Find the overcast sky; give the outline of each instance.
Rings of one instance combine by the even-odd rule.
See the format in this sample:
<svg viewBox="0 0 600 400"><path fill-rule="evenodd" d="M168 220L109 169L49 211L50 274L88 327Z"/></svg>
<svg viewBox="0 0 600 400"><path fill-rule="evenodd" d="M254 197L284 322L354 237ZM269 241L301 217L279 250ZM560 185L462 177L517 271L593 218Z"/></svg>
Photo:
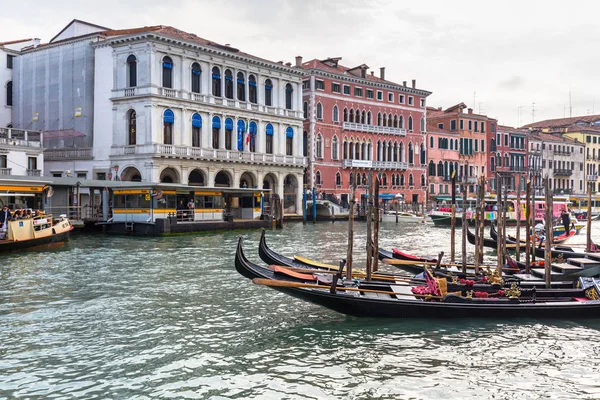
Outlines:
<svg viewBox="0 0 600 400"><path fill-rule="evenodd" d="M569 97L573 116L600 113L600 97L596 93L600 80L600 52L597 48L600 31L596 18L600 10L600 3L592 1L504 1L500 2L431 0L427 1L371 0L251 0L245 1L223 0L105 0L98 2L67 0L41 1L9 1L3 5L0 17L0 41L39 36L45 43L74 18L117 29L154 25L170 25L222 44L227 43L243 51L275 61L281 60L293 62L296 55L302 55L304 60L340 56L343 65L354 66L365 63L378 73L381 66L386 66L386 78L399 83L416 79L418 87L432 92L427 105L446 108L462 101L478 112L497 118L500 124L516 126L532 122L534 108L536 120L569 116Z"/></svg>

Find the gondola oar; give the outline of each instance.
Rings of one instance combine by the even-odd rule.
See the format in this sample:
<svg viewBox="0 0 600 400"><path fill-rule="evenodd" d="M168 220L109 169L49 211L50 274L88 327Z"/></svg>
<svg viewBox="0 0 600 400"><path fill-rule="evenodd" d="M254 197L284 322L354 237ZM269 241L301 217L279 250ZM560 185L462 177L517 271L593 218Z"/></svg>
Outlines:
<svg viewBox="0 0 600 400"><path fill-rule="evenodd" d="M276 280L260 278L253 278L252 282L259 285L274 287L301 288L330 290L330 286L323 285L309 284L294 282ZM395 296L401 296L418 297L430 299L441 299L444 297L438 296L402 293L398 293L391 291L385 291L369 289L342 287L337 287L334 289L341 291L353 291L384 294Z"/></svg>

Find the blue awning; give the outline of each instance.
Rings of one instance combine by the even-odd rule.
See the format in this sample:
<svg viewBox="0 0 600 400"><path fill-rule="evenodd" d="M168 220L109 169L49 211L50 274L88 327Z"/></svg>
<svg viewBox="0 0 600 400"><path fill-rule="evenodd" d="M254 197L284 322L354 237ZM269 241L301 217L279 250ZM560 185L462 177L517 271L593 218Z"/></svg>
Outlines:
<svg viewBox="0 0 600 400"><path fill-rule="evenodd" d="M271 124L267 124L266 127L266 135L272 135L274 134L274 130L272 125Z"/></svg>
<svg viewBox="0 0 600 400"><path fill-rule="evenodd" d="M294 134L293 129L290 127L289 126L286 130L286 137L289 138L293 138Z"/></svg>
<svg viewBox="0 0 600 400"><path fill-rule="evenodd" d="M192 74L196 75L200 75L201 74L201 70L192 69Z"/></svg>
<svg viewBox="0 0 600 400"><path fill-rule="evenodd" d="M222 77L218 74L214 74L214 72L212 75L213 79L219 79Z"/></svg>
<svg viewBox="0 0 600 400"><path fill-rule="evenodd" d="M225 129L228 130L233 130L233 120L231 118L227 118L225 121Z"/></svg>
<svg viewBox="0 0 600 400"><path fill-rule="evenodd" d="M173 65L171 64L173 63L163 62L163 67L168 69L172 69Z"/></svg>
<svg viewBox="0 0 600 400"><path fill-rule="evenodd" d="M256 122L251 122L249 128L249 132L254 135L255 134L257 133L257 126Z"/></svg>
<svg viewBox="0 0 600 400"><path fill-rule="evenodd" d="M196 113L192 116L192 126L197 128L201 128L202 126L202 119L200 115Z"/></svg>
<svg viewBox="0 0 600 400"><path fill-rule="evenodd" d="M238 131L240 132L244 132L245 130L245 122L243 120L239 120L237 124Z"/></svg>
<svg viewBox="0 0 600 400"><path fill-rule="evenodd" d="M174 114L172 110L168 109L166 111L165 109L163 116L165 124L166 123L174 123Z"/></svg>
<svg viewBox="0 0 600 400"><path fill-rule="evenodd" d="M212 127L218 129L222 128L221 127L221 121L219 117L215 116L214 116L212 120Z"/></svg>

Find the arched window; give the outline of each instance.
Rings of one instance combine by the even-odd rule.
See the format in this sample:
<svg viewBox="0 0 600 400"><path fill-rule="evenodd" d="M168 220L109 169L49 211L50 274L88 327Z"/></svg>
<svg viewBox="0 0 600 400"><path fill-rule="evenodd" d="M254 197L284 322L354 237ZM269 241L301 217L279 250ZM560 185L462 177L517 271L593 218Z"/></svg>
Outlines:
<svg viewBox="0 0 600 400"><path fill-rule="evenodd" d="M265 105L268 106L272 106L272 93L273 85L270 79L266 79L265 84Z"/></svg>
<svg viewBox="0 0 600 400"><path fill-rule="evenodd" d="M422 165L426 165L426 152L425 145L423 142L420 147L420 164Z"/></svg>
<svg viewBox="0 0 600 400"><path fill-rule="evenodd" d="M367 184L367 178L366 173L363 173L362 176L362 184L365 185Z"/></svg>
<svg viewBox="0 0 600 400"><path fill-rule="evenodd" d="M243 73L238 71L237 76L237 99L240 101L245 101L245 77Z"/></svg>
<svg viewBox="0 0 600 400"><path fill-rule="evenodd" d="M381 113L378 113L377 127L378 126L382 126L382 117Z"/></svg>
<svg viewBox="0 0 600 400"><path fill-rule="evenodd" d="M421 186L423 187L427 186L426 185L425 175L423 174L421 174Z"/></svg>
<svg viewBox="0 0 600 400"><path fill-rule="evenodd" d="M285 108L289 110L293 110L293 104L292 100L293 96L293 88L291 84L287 83L285 87Z"/></svg>
<svg viewBox="0 0 600 400"><path fill-rule="evenodd" d="M265 129L266 137L266 150L265 150L267 154L273 154L273 142L274 130L272 125L271 124L267 124Z"/></svg>
<svg viewBox="0 0 600 400"><path fill-rule="evenodd" d="M315 183L316 185L320 185L322 184L321 179L321 175L320 171L317 171L315 175Z"/></svg>
<svg viewBox="0 0 600 400"><path fill-rule="evenodd" d="M256 79L254 75L249 75L248 79L249 99L248 99L250 103L252 103L256 104L257 102L257 92Z"/></svg>
<svg viewBox="0 0 600 400"><path fill-rule="evenodd" d="M213 67L212 72L212 92L213 96L220 97L222 96L221 89L221 80L220 69L217 67Z"/></svg>
<svg viewBox="0 0 600 400"><path fill-rule="evenodd" d="M394 115L393 123L393 127L396 128L398 128L398 116L396 115Z"/></svg>
<svg viewBox="0 0 600 400"><path fill-rule="evenodd" d="M317 104L316 115L317 119L322 120L323 118L323 107L321 103L319 103Z"/></svg>
<svg viewBox="0 0 600 400"><path fill-rule="evenodd" d="M372 124L372 115L370 110L367 114L367 124L370 125Z"/></svg>
<svg viewBox="0 0 600 400"><path fill-rule="evenodd" d="M412 116L409 116L408 121L408 129L409 131L413 131L413 120Z"/></svg>
<svg viewBox="0 0 600 400"><path fill-rule="evenodd" d="M317 134L316 143L316 157L319 158L323 158L322 138L321 134Z"/></svg>
<svg viewBox="0 0 600 400"><path fill-rule="evenodd" d="M136 145L136 114L135 110L131 109L128 113L127 120L128 118L128 145Z"/></svg>
<svg viewBox="0 0 600 400"><path fill-rule="evenodd" d="M392 127L393 125L393 118L392 114L389 114L388 119L387 127L388 125L388 127Z"/></svg>
<svg viewBox="0 0 600 400"><path fill-rule="evenodd" d="M384 173L382 176L382 184L383 186L387 186L388 182L387 184L387 174Z"/></svg>
<svg viewBox="0 0 600 400"><path fill-rule="evenodd" d="M337 136L333 136L331 144L332 150L332 159L334 160L338 160L339 158L339 147L338 140Z"/></svg>
<svg viewBox="0 0 600 400"><path fill-rule="evenodd" d="M342 186L342 181L340 172L337 172L336 175L336 186Z"/></svg>
<svg viewBox="0 0 600 400"><path fill-rule="evenodd" d="M292 127L288 127L287 129L286 127L286 155L291 156L293 155L293 142L294 132Z"/></svg>
<svg viewBox="0 0 600 400"><path fill-rule="evenodd" d="M354 119L354 110L352 109L350 109L349 114L349 122L353 123L355 122Z"/></svg>
<svg viewBox="0 0 600 400"><path fill-rule="evenodd" d="M256 122L252 121L249 125L249 151L251 152L255 152L256 150L256 142L257 126Z"/></svg>
<svg viewBox="0 0 600 400"><path fill-rule="evenodd" d="M354 175L351 171L349 174L349 181L348 179L349 187L351 187L354 183Z"/></svg>
<svg viewBox="0 0 600 400"><path fill-rule="evenodd" d="M451 138L449 141L450 145L450 150L454 150L454 142Z"/></svg>
<svg viewBox="0 0 600 400"><path fill-rule="evenodd" d="M409 143L408 148L408 162L409 164L413 164L414 162L414 154L413 147L412 143Z"/></svg>
<svg viewBox="0 0 600 400"><path fill-rule="evenodd" d="M436 176L436 167L433 161L434 160L430 160L428 168L428 174L431 176Z"/></svg>
<svg viewBox="0 0 600 400"><path fill-rule="evenodd" d="M199 64L195 62L195 63L192 64L191 71L191 91L194 93L200 93L200 86L201 68Z"/></svg>
<svg viewBox="0 0 600 400"><path fill-rule="evenodd" d="M434 141L433 137L430 137L430 148L434 148Z"/></svg>
<svg viewBox="0 0 600 400"><path fill-rule="evenodd" d="M414 186L414 179L412 174L413 173L409 174L409 186Z"/></svg>
<svg viewBox="0 0 600 400"><path fill-rule="evenodd" d="M405 186L405 181L404 174L401 174L400 176L400 180L399 185L401 186Z"/></svg>
<svg viewBox="0 0 600 400"><path fill-rule="evenodd" d="M201 134L202 120L201 116L197 113L196 113L192 115L192 147L200 147Z"/></svg>
<svg viewBox="0 0 600 400"><path fill-rule="evenodd" d="M333 122L339 122L339 110L337 105L334 105L333 109L333 113L332 118L333 116Z"/></svg>
<svg viewBox="0 0 600 400"><path fill-rule="evenodd" d="M302 153L304 157L308 156L308 133L305 131L303 131L303 143Z"/></svg>
<svg viewBox="0 0 600 400"><path fill-rule="evenodd" d="M163 144L173 145L173 135L174 113L170 109L164 110L163 119Z"/></svg>
<svg viewBox="0 0 600 400"><path fill-rule="evenodd" d="M444 176L444 166L442 161L439 161L437 167L437 176Z"/></svg>
<svg viewBox="0 0 600 400"><path fill-rule="evenodd" d="M344 122L348 122L348 111L345 107L343 113L343 120Z"/></svg>
<svg viewBox="0 0 600 400"><path fill-rule="evenodd" d="M304 119L308 119L308 104L309 103L305 102L303 104L303 115Z"/></svg>
<svg viewBox="0 0 600 400"><path fill-rule="evenodd" d="M404 129L404 119L402 115L400 115L399 118L399 128Z"/></svg>
<svg viewBox="0 0 600 400"><path fill-rule="evenodd" d="M384 113L382 119L382 126L386 127L387 125L387 114Z"/></svg>
<svg viewBox="0 0 600 400"><path fill-rule="evenodd" d="M361 116L361 124L366 124L366 113L363 109Z"/></svg>
<svg viewBox="0 0 600 400"><path fill-rule="evenodd" d="M438 148L441 149L443 148L443 140L440 136L438 139Z"/></svg>
<svg viewBox="0 0 600 400"><path fill-rule="evenodd" d="M6 105L8 106L12 106L13 104L13 85L12 81L8 81L6 85Z"/></svg>
<svg viewBox="0 0 600 400"><path fill-rule="evenodd" d="M246 130L246 123L242 120L238 120L237 125L237 149L238 151L242 151L244 150L244 146Z"/></svg>
<svg viewBox="0 0 600 400"><path fill-rule="evenodd" d="M234 141L234 133L233 135L234 128L234 124L233 119L229 118L228 118L226 119L225 120L225 149L230 150L232 150L232 144Z"/></svg>
<svg viewBox="0 0 600 400"><path fill-rule="evenodd" d="M421 132L425 132L426 131L425 126L425 119L423 116L420 121L420 130Z"/></svg>
<svg viewBox="0 0 600 400"><path fill-rule="evenodd" d="M226 70L225 71L225 97L229 99L233 99L233 79L232 72L228 69Z"/></svg>
<svg viewBox="0 0 600 400"><path fill-rule="evenodd" d="M344 138L343 145L343 159L348 159L348 143L346 138Z"/></svg>
<svg viewBox="0 0 600 400"><path fill-rule="evenodd" d="M129 55L127 59L127 73L128 77L127 81L128 87L136 87L137 85L137 60L135 56L133 55Z"/></svg>
<svg viewBox="0 0 600 400"><path fill-rule="evenodd" d="M400 142L399 147L399 153L400 153L399 157L399 161L401 162L405 162L405 157L404 146L403 142Z"/></svg>
<svg viewBox="0 0 600 400"><path fill-rule="evenodd" d="M163 58L162 63L162 86L165 88L172 88L173 86L172 78L173 74L173 62L171 58L167 56Z"/></svg>
<svg viewBox="0 0 600 400"><path fill-rule="evenodd" d="M218 149L219 147L219 135L221 127L221 121L219 117L215 116L214 116L212 120L212 145L213 149Z"/></svg>

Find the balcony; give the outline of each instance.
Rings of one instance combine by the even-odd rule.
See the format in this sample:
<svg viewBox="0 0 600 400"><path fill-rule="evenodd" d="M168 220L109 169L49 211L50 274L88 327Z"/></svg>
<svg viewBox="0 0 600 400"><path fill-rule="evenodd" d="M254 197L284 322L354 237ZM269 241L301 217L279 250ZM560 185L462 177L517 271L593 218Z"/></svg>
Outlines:
<svg viewBox="0 0 600 400"><path fill-rule="evenodd" d="M519 166L511 165L510 167L510 171L513 172L527 172L527 168L524 166Z"/></svg>
<svg viewBox="0 0 600 400"><path fill-rule="evenodd" d="M557 195L561 195L566 194L568 195L573 194L573 189L569 188L570 189L561 189L557 188L553 190L553 193Z"/></svg>
<svg viewBox="0 0 600 400"><path fill-rule="evenodd" d="M362 160L344 159L342 162L342 168L353 168L376 169L385 169L404 170L408 168L408 163L404 162L384 161Z"/></svg>
<svg viewBox="0 0 600 400"><path fill-rule="evenodd" d="M47 161L53 161L76 160L93 160L93 148L60 148L58 149L46 149L44 152L44 159Z"/></svg>
<svg viewBox="0 0 600 400"><path fill-rule="evenodd" d="M298 118L303 118L302 111L293 110L289 110L282 107L266 106L268 105L240 101L223 97L216 97L211 94L195 93L184 90L173 89L160 87L142 86L118 89L112 91L113 94L111 100L115 101L140 96L159 96L184 101L230 107L243 110L249 110L273 115L277 115Z"/></svg>
<svg viewBox="0 0 600 400"><path fill-rule="evenodd" d="M366 132L380 134L389 134L405 136L407 132L406 129L387 127L377 126L347 122L343 122L342 126L344 130L358 131L362 132Z"/></svg>
<svg viewBox="0 0 600 400"><path fill-rule="evenodd" d="M35 169L27 169L26 173L28 177L29 176L33 176L37 177L41 176L41 170Z"/></svg>
<svg viewBox="0 0 600 400"><path fill-rule="evenodd" d="M0 168L0 175L4 176L7 175L11 175L11 170L13 169L9 168Z"/></svg>
<svg viewBox="0 0 600 400"><path fill-rule="evenodd" d="M555 169L554 171L554 175L557 176L571 176L573 172L569 169Z"/></svg>
<svg viewBox="0 0 600 400"><path fill-rule="evenodd" d="M158 144L154 144L119 146L113 146L111 150L111 156L147 155L152 157L181 158L200 160L217 161L240 163L250 163L266 165L296 166L301 167L307 166L307 161L305 157L299 156L294 156L247 152L240 152L236 150L216 149L211 149L174 145Z"/></svg>
<svg viewBox="0 0 600 400"><path fill-rule="evenodd" d="M458 184L464 182L465 182L468 184L476 184L477 182L477 177L471 176L466 177L466 181L464 180L465 178L464 176L461 176L456 179L456 183Z"/></svg>
<svg viewBox="0 0 600 400"><path fill-rule="evenodd" d="M572 153L570 151L564 150L566 151L560 150L555 150L554 153L556 155L571 156Z"/></svg>
<svg viewBox="0 0 600 400"><path fill-rule="evenodd" d="M9 128L0 128L0 146L32 147L42 149L42 133L35 131L28 131L19 129Z"/></svg>
<svg viewBox="0 0 600 400"><path fill-rule="evenodd" d="M598 177L598 175L587 175L586 178L587 181L597 181Z"/></svg>

